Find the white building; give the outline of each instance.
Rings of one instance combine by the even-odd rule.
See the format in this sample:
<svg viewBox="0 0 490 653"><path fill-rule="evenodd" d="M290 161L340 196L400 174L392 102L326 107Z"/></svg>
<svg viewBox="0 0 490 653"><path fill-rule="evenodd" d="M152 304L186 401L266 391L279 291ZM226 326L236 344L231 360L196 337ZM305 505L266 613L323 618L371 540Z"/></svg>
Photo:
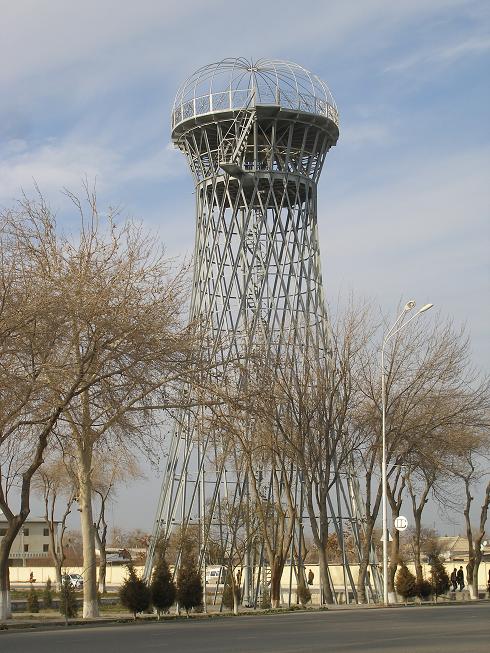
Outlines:
<svg viewBox="0 0 490 653"><path fill-rule="evenodd" d="M23 566L45 564L50 564L51 549L48 524L43 517L33 517L29 516L21 528L14 541L10 551L9 562L9 566ZM7 531L8 523L4 515L0 511L0 538L1 540ZM55 534L55 542L58 543L58 522L54 522Z"/></svg>

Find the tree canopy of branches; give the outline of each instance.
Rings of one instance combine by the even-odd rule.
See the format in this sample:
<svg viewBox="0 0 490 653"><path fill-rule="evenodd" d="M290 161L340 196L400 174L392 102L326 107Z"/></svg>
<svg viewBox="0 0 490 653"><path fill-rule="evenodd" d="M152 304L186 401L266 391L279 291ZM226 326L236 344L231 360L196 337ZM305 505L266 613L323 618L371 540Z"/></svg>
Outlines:
<svg viewBox="0 0 490 653"><path fill-rule="evenodd" d="M489 385L487 379L480 380L470 363L468 341L463 332L455 330L450 322L443 322L437 317L428 326L420 320L398 334L390 342L385 359L386 397L386 426L388 495L395 517L400 507L404 486L408 485L411 494L417 533L420 533L421 517L428 495L445 468L445 462L450 456L459 455L469 443L464 433L481 426L489 405ZM360 600L365 600L366 575L372 543L372 535L381 502L382 486L377 473L381 456L381 403L378 348L367 348L359 380L363 399L356 412L357 429L364 434L356 459L357 467L363 472L366 509L366 535L363 547L358 586ZM398 556L397 552L398 540L396 535L389 583L392 590ZM416 482L421 490L417 502L415 487ZM421 581L420 565L416 574Z"/></svg>
<svg viewBox="0 0 490 653"><path fill-rule="evenodd" d="M8 551L29 510L30 481L41 463L53 429L64 450L73 451L82 529L85 577L83 616L97 616L92 473L98 454L126 448L144 451L149 458L155 449L161 410L173 410L180 395L181 383L187 383L202 358L194 330L183 322L187 288L185 268L175 272L153 239L132 223L124 222L118 227L116 211L100 216L95 194L87 188L84 200L67 193L80 217L80 232L71 237L61 234L52 212L41 196L36 201L22 200L15 211L5 212L1 254L2 268L0 343L2 386L11 390L2 396L0 410L0 457L3 483L0 493L0 505L10 525L0 545L0 586L3 606L8 602ZM19 479L21 509L15 514L9 507L7 493L14 479Z"/></svg>
<svg viewBox="0 0 490 653"><path fill-rule="evenodd" d="M61 589L62 579L62 569L66 556L64 548L68 517L78 494L77 485L71 469L67 467L62 456L55 456L40 467L34 479L34 488L42 495L44 506L44 515L49 532L50 552L55 566L57 587ZM62 504L61 519L56 519L56 512Z"/></svg>

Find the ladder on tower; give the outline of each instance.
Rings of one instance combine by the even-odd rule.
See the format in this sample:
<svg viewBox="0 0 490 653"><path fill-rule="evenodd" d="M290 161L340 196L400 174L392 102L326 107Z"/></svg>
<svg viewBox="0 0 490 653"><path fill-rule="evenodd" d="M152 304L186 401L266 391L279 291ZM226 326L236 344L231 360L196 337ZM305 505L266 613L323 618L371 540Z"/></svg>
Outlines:
<svg viewBox="0 0 490 653"><path fill-rule="evenodd" d="M248 139L256 119L255 111L248 111L245 107L239 113L234 120L222 142L222 145L218 161L218 166L231 176L236 177L240 177L244 175L245 171L242 166L242 158L248 143ZM229 136L232 131L236 131L233 135ZM240 126L238 130L234 130L236 126Z"/></svg>

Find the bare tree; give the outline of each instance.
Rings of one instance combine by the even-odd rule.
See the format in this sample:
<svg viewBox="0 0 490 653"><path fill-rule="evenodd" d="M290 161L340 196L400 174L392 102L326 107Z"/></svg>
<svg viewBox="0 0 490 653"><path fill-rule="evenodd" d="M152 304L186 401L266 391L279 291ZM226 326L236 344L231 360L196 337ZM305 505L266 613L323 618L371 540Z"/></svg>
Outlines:
<svg viewBox="0 0 490 653"><path fill-rule="evenodd" d="M488 461L487 455L489 450L488 429L475 434L472 446L468 448L457 465L453 469L454 474L464 485L464 507L463 511L469 550L469 561L467 567L467 578L472 599L478 599L478 579L479 567L482 560L482 543L485 536L490 500L490 480L486 483L482 504L480 508L478 522L476 528L472 524L472 518L471 509L474 498L472 488L488 474L481 466L481 461Z"/></svg>
<svg viewBox="0 0 490 653"><path fill-rule="evenodd" d="M247 379L247 387L243 383L226 381L219 392L226 397L223 404L215 406L208 428L214 429L214 437L221 441L225 454L235 466L239 485L246 480L258 527L270 568L271 576L271 602L273 607L280 607L280 581L291 543L296 522L296 511L293 496L291 466L285 450L278 449L270 407L265 411L263 404L270 395L270 388L266 391L270 379L266 373L267 365L254 370L239 370Z"/></svg>
<svg viewBox="0 0 490 653"><path fill-rule="evenodd" d="M127 451L120 448L117 452L99 456L92 471L92 483L93 491L98 507L96 511L96 520L94 524L94 534L99 553L98 591L102 594L106 591L106 581L107 559L106 549L108 529L106 517L106 510L108 502L113 498L118 484L127 483L140 476L138 465L134 457Z"/></svg>
<svg viewBox="0 0 490 653"><path fill-rule="evenodd" d="M8 597L8 552L15 536L28 513L31 478L42 462L49 438L55 426L65 450L71 447L76 456L76 471L84 548L84 617L90 617L98 614L96 591L94 524L92 510L92 469L99 451L127 446L151 455L156 445L161 410L170 410L177 405L181 383L187 382L199 359L194 330L183 323L187 285L185 268L172 273L170 263L149 236L129 222L116 227L114 210L102 220L99 216L95 194L87 189L84 202L68 193L80 214L81 232L72 238L59 234L51 211L42 198L34 202L23 200L17 212L6 215L11 235L5 242L4 289L0 346L6 383L16 395L5 399L0 428L0 458L20 479L21 508L16 516L9 507L4 490L0 494L0 503L9 523L8 531L0 545L0 581L3 605ZM21 442L22 451L14 446L12 442Z"/></svg>
<svg viewBox="0 0 490 653"><path fill-rule="evenodd" d="M225 548L220 563L224 562L227 567L227 573L224 579L225 583L223 599L228 588L232 601L232 607L234 614L238 614L241 597L242 575L246 561L247 555L256 544L259 528L257 519L254 518L252 507L246 500L234 503L230 501L223 501L220 507L220 513L223 521L225 540Z"/></svg>
<svg viewBox="0 0 490 653"><path fill-rule="evenodd" d="M77 486L71 470L65 465L64 457L60 456L43 464L39 469L34 480L34 488L39 490L43 498L45 519L48 526L50 542L50 550L56 572L56 580L58 588L61 588L62 580L62 569L66 558L65 547L65 536L67 529L67 521L77 497ZM61 507L60 519L56 519L57 510Z"/></svg>
<svg viewBox="0 0 490 653"><path fill-rule="evenodd" d="M2 391L0 398L0 505L8 524L5 535L0 542L0 619L11 617L10 604L8 559L12 544L30 511L30 495L32 478L41 465L50 436L63 410L80 390L84 377L71 374L68 359L63 345L64 319L60 310L58 288L52 285L50 276L56 239L52 217L42 199L36 204L24 199L16 210L4 211L0 217L0 384ZM89 364L89 359L83 358L82 367Z"/></svg>
<svg viewBox="0 0 490 653"><path fill-rule="evenodd" d="M396 508L393 498L403 499L398 490L408 477L400 472L400 468L410 467L411 459L423 460L419 452L430 449L437 453L450 443L450 436L468 420L475 424L488 402L488 381L480 382L469 361L468 341L463 332L455 330L449 322L443 323L437 318L431 327L415 323L413 327L403 331L394 338L386 358L386 406L387 474L392 504ZM357 412L356 419L359 430L365 433L364 444L357 459L359 468L363 470L366 508L366 530L359 576L358 593L361 600L365 600L365 586L373 532L380 507L382 492L381 481L377 473L381 456L381 399L379 377L378 349L368 351L359 381L364 399ZM429 491L435 481L429 480ZM425 503L425 496L422 500L422 510ZM427 479L432 478L427 470Z"/></svg>
<svg viewBox="0 0 490 653"><path fill-rule="evenodd" d="M185 307L185 270L171 275L169 263L155 247L153 241L129 222L117 228L112 214L104 221L99 216L95 195L88 192L84 205L75 195L70 195L81 216L81 233L76 243L60 237L57 281L64 300L63 308L66 327L66 344L74 378L83 375L88 381L77 397L64 408L62 416L63 434L75 455L84 556L84 617L97 616L95 537L92 504L94 467L101 452L128 448L144 450L151 457L159 432L160 413L155 409L175 407L181 383L188 380L195 363L194 332L183 324L182 313ZM86 370L85 359L90 355L90 366Z"/></svg>
<svg viewBox="0 0 490 653"><path fill-rule="evenodd" d="M270 378L264 386L270 390L260 392L259 413L262 419L269 413L274 440L274 449L285 453L291 465L301 473L307 510L314 543L318 551L322 596L327 603L333 603L332 589L329 582L328 561L329 524L332 520L330 492L339 482L339 474L349 467L353 453L359 446L362 433L353 427L352 414L358 398L355 380L360 357L370 336L370 326L367 311L352 306L331 325L324 351L308 344L299 351L288 351L275 365ZM345 551L343 525L335 532L341 550Z"/></svg>

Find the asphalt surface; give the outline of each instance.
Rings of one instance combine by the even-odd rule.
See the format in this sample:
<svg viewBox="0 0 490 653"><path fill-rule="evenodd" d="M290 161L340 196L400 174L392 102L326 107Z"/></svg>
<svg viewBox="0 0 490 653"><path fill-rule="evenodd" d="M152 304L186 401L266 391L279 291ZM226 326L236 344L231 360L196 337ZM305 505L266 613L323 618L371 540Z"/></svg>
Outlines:
<svg viewBox="0 0 490 653"><path fill-rule="evenodd" d="M461 653L490 653L490 604L486 604L421 607L401 609L350 610L309 613L292 613L200 620L155 622L123 625L73 627L54 630L34 630L30 632L0 631L0 653L145 653L149 652L196 653L338 653L358 651L365 653L435 653L453 651Z"/></svg>

